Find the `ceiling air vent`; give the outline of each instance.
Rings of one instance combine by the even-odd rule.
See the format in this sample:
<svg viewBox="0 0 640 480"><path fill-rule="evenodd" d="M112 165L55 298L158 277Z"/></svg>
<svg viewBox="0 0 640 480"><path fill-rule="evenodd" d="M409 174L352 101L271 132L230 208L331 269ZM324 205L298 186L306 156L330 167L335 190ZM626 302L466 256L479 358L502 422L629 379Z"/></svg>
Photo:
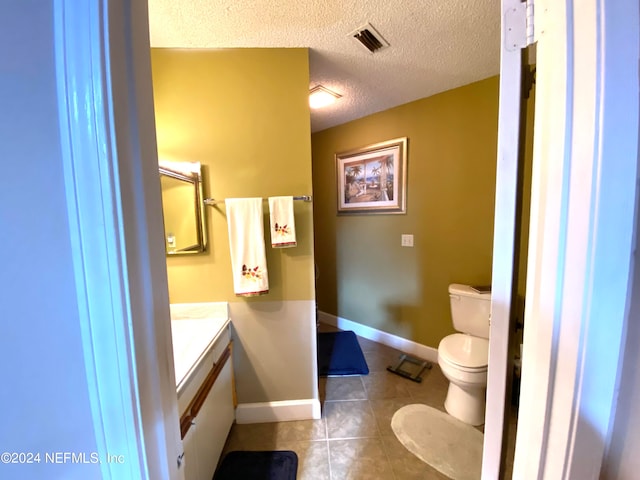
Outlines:
<svg viewBox="0 0 640 480"><path fill-rule="evenodd" d="M389 43L379 34L371 24L368 23L349 34L350 36L366 48L370 53L374 53L385 48L389 47Z"/></svg>

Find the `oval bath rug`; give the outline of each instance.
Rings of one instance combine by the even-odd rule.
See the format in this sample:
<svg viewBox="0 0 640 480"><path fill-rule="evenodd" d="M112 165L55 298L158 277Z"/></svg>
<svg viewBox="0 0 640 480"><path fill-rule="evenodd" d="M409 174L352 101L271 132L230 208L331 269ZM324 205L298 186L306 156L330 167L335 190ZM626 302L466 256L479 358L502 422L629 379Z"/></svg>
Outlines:
<svg viewBox="0 0 640 480"><path fill-rule="evenodd" d="M480 478L481 474L483 434L475 428L460 421L449 415L434 408L421 404L411 404L403 407L396 411L391 420L391 427L399 441L411 452L427 464L453 479L458 480L476 480Z"/></svg>

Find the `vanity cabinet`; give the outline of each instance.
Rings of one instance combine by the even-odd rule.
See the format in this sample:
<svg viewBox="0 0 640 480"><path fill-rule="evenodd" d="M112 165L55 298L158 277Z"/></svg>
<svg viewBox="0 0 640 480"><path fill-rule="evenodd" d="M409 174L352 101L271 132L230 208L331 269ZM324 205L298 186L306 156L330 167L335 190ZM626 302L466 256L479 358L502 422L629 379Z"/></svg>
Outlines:
<svg viewBox="0 0 640 480"><path fill-rule="evenodd" d="M234 411L232 398L230 398L231 390L231 364L229 360L222 370L196 418L196 432L195 449L197 461L197 466L199 475L195 477L204 480L211 480L214 473L234 418ZM186 476L184 480L190 480Z"/></svg>
<svg viewBox="0 0 640 480"><path fill-rule="evenodd" d="M184 471L184 476L185 480L195 479L198 478L198 470L196 450L196 432L197 428L195 424L186 433L182 438L184 454L182 458L182 467Z"/></svg>
<svg viewBox="0 0 640 480"><path fill-rule="evenodd" d="M186 480L211 480L234 419L235 405L231 355L232 347L228 327L218 338L213 346L195 367L187 383L178 394L178 403L181 414L180 426L184 452L183 465Z"/></svg>

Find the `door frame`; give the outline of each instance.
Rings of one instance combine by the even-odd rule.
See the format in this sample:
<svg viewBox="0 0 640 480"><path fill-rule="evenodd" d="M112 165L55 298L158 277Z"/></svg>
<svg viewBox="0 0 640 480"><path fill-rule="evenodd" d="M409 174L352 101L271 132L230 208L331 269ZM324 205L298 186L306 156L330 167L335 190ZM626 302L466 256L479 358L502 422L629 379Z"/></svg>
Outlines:
<svg viewBox="0 0 640 480"><path fill-rule="evenodd" d="M638 106L638 5L632 1L584 0L576 10L573 1L537 0L535 33L538 40L537 85L532 194L521 398L517 439L514 478L586 478L580 474L598 471L611 433L628 311L637 175L638 111L628 112L628 105ZM140 472L127 478L182 478L173 456L182 449L175 435L178 402L170 395L172 362L159 184L152 171L156 160L146 1L95 0L81 10L76 1L56 0L56 47L61 68L67 70L59 88L62 126L74 116L77 99L96 116L98 132L87 132L86 123L68 123L61 133L69 137L65 173L69 188L70 218L79 247L100 239L94 273L81 270L89 261L86 250L75 257L77 277L87 289L79 292L87 305L118 305L122 312L102 316L89 308L84 312L85 354L93 359L87 373L92 389L95 428L104 437L98 442L102 451L126 439ZM89 193L85 179L76 177L83 150L74 150L86 139L89 152L101 151L101 164L86 166L100 187ZM108 302L92 282L100 268L115 268L108 281L117 297ZM95 332L100 324L110 336L100 341L125 347L116 351L101 351ZM485 441L497 445L490 437L503 434L488 426ZM116 400L120 407L115 418L108 400ZM106 215L107 223L91 219L91 213ZM104 478L121 478L107 471ZM495 456L492 447L484 454Z"/></svg>
<svg viewBox="0 0 640 480"><path fill-rule="evenodd" d="M531 209L520 409L513 474L515 478L595 478L601 470L614 422L632 287L638 168L638 83L639 31L637 2L606 0L559 1L544 0L536 2L535 35L537 40L536 93Z"/></svg>
<svg viewBox="0 0 640 480"><path fill-rule="evenodd" d="M151 81L147 2L120 0L94 0L85 2L55 0L53 4L54 20L53 28L60 131L70 239L73 246L73 257L82 341L97 450L100 459L117 455L120 461L101 463L102 479L184 479L177 460L182 453L172 348L167 277Z"/></svg>

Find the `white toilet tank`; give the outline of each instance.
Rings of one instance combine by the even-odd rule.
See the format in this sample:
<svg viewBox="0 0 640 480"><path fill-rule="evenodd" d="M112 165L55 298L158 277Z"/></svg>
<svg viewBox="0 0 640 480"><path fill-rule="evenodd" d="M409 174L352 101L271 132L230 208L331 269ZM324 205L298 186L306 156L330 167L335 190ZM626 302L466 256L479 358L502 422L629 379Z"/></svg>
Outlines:
<svg viewBox="0 0 640 480"><path fill-rule="evenodd" d="M456 331L483 338L489 338L489 324L491 304L491 295L490 290L483 289L460 284L451 284L449 287L449 292L453 325Z"/></svg>

